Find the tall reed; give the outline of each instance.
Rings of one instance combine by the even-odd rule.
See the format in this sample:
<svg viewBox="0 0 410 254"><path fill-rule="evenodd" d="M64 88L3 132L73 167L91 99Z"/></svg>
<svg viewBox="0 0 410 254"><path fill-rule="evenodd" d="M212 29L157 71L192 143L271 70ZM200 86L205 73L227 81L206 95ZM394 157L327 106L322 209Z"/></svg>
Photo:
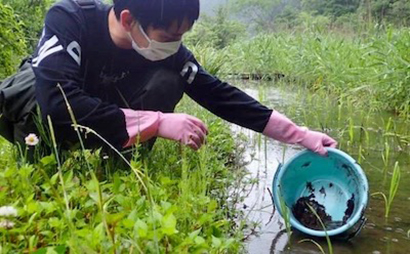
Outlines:
<svg viewBox="0 0 410 254"><path fill-rule="evenodd" d="M372 194L372 196L374 196L379 195L383 197L385 204L385 218L388 219L392 203L397 193L401 178L401 173L400 169L399 164L400 163L396 162L394 167L393 174L391 179L389 191L389 195L388 197L382 192L377 192Z"/></svg>
<svg viewBox="0 0 410 254"><path fill-rule="evenodd" d="M320 223L325 233L326 241L327 241L329 254L333 254L333 246L329 236L327 232L326 226L324 224L320 217L312 206L307 203L306 204L309 208L312 213L313 213ZM322 252L323 254L323 249L321 248L320 248ZM317 245L321 246L318 244L317 244Z"/></svg>
<svg viewBox="0 0 410 254"><path fill-rule="evenodd" d="M280 207L282 212L282 216L284 220L286 231L289 239L288 242L291 247L291 239L290 241L292 234L292 227L290 222L291 212L291 211L286 204L286 203L282 195L281 194L279 195L280 199Z"/></svg>

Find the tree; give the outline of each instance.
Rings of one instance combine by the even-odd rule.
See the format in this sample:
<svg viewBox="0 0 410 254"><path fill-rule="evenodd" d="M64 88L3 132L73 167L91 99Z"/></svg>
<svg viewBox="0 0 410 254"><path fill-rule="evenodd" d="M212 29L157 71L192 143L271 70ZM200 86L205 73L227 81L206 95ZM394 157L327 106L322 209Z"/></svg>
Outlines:
<svg viewBox="0 0 410 254"><path fill-rule="evenodd" d="M200 21L196 24L191 32L184 38L184 42L189 45L197 45L199 44L209 46L217 49L221 49L227 46L238 38L244 35L246 31L244 27L240 22L231 20L229 18L228 11L226 6L220 6L217 10L215 16L201 16Z"/></svg>
<svg viewBox="0 0 410 254"><path fill-rule="evenodd" d="M360 5L361 0L304 0L302 5L304 9L318 15L323 15L328 16L334 19L341 16L352 13L356 12Z"/></svg>
<svg viewBox="0 0 410 254"><path fill-rule="evenodd" d="M257 29L262 31L269 32L274 31L277 19L280 18L282 14L286 9L287 15L294 12L289 9L293 9L297 10L300 9L300 0L237 0L233 0L233 5L236 12L241 15L239 16L243 19L249 23L254 23Z"/></svg>
<svg viewBox="0 0 410 254"><path fill-rule="evenodd" d="M406 26L410 26L410 1L406 1L400 0L402 1L395 1L392 5L391 15L393 20L395 24L400 25Z"/></svg>
<svg viewBox="0 0 410 254"><path fill-rule="evenodd" d="M406 26L410 25L410 1L406 0L375 0L371 1L367 3L370 5L371 12L373 17L375 18L378 23L382 23L384 21L388 21L393 23L397 25L402 25Z"/></svg>

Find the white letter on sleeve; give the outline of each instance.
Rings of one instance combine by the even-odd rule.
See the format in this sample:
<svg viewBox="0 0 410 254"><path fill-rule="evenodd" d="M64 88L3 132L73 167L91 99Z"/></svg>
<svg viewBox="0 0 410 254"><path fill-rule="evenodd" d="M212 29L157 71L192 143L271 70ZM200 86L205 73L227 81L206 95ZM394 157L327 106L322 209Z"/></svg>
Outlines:
<svg viewBox="0 0 410 254"><path fill-rule="evenodd" d="M80 67L81 63L81 48L79 44L75 41L74 41L70 43L67 48L67 51L70 55L77 63Z"/></svg>
<svg viewBox="0 0 410 254"><path fill-rule="evenodd" d="M183 78L188 72L190 68L191 69L191 73L188 79L187 80L188 84L192 84L198 72L198 66L191 62L187 62L184 66L183 69L180 74Z"/></svg>
<svg viewBox="0 0 410 254"><path fill-rule="evenodd" d="M38 52L38 56L37 57L33 59L33 67L38 67L42 60L49 56L50 55L63 50L63 48L61 45L53 46L55 45L59 42L58 38L55 35L45 42L44 43L41 47Z"/></svg>

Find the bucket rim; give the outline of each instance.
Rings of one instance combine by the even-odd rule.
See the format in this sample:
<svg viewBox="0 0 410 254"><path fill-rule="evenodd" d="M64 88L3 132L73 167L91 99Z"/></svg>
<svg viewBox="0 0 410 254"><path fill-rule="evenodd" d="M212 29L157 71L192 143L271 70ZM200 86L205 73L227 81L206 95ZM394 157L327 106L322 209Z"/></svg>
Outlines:
<svg viewBox="0 0 410 254"><path fill-rule="evenodd" d="M355 215L349 219L348 223L338 228L327 231L311 229L302 225L299 221L295 219L292 212L290 218L290 223L293 227L302 232L314 236L325 237L327 232L327 236L334 236L345 232L351 228L358 223L361 218L363 218L368 202L368 190L369 192L368 180L364 172L359 163L348 154L338 149L334 148L324 148L330 153L336 154L344 158L348 161L353 165L355 165L355 169L364 186L366 195L361 195L359 202L360 205ZM283 212L280 206L280 186L279 179L281 179L284 173L284 169L285 169L292 163L301 156L310 153L315 153L311 151L306 149L301 151L296 154L284 164L279 164L277 171L275 173L272 185L273 193L274 204L282 217L283 217Z"/></svg>

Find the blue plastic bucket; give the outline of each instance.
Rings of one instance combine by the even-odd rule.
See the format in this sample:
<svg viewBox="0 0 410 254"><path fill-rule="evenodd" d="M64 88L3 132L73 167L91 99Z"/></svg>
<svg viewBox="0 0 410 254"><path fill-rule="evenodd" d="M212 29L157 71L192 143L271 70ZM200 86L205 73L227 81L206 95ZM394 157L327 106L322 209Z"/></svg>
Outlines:
<svg viewBox="0 0 410 254"><path fill-rule="evenodd" d="M325 237L326 233L330 236L339 236L349 238L353 237L358 234L365 222L364 214L368 201L368 181L363 171L358 163L347 154L339 150L331 148L327 148L328 152L328 157L324 157L307 150L301 152L297 154L283 165L279 165L273 180L273 200L276 207L282 217L284 217L281 205L285 204L289 212L290 222L291 226L306 234L319 237ZM307 226L306 219L304 223L295 218L296 209L300 203L301 198L309 199L324 208L326 212L331 218L331 223L326 226L331 225L325 231L322 227L313 229Z"/></svg>

